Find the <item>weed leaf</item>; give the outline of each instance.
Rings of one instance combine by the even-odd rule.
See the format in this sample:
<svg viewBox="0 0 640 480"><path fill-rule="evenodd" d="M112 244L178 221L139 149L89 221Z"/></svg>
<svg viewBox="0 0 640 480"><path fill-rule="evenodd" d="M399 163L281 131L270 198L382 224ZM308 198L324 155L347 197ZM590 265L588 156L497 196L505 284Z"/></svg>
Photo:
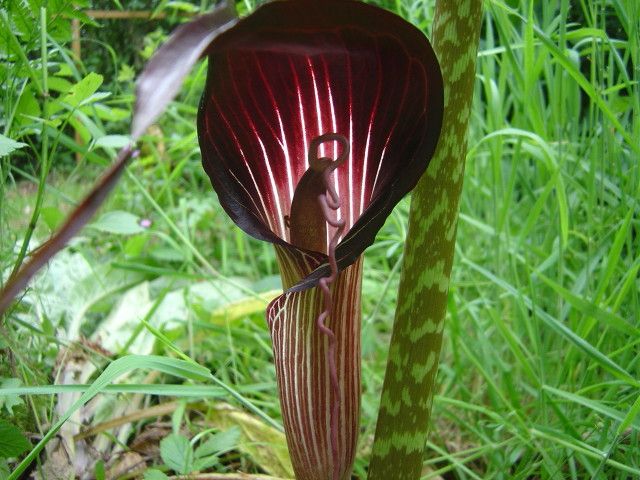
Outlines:
<svg viewBox="0 0 640 480"><path fill-rule="evenodd" d="M14 151L21 148L27 146L27 144L15 141L1 134L0 135L0 157L9 155Z"/></svg>
<svg viewBox="0 0 640 480"><path fill-rule="evenodd" d="M176 434L171 434L163 439L160 444L160 452L162 459L166 465L177 473L184 475L190 473L192 469L194 452L188 439L182 435Z"/></svg>
<svg viewBox="0 0 640 480"><path fill-rule="evenodd" d="M7 458L16 457L20 455L31 448L31 444L17 427L10 423L0 419L0 458Z"/></svg>

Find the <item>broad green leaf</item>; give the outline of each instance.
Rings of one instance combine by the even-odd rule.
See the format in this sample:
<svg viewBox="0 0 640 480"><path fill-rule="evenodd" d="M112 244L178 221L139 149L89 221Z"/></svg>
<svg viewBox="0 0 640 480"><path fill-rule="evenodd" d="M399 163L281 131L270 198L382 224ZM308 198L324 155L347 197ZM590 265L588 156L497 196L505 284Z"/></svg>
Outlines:
<svg viewBox="0 0 640 480"><path fill-rule="evenodd" d="M65 216L59 208L55 207L43 207L41 210L41 215L47 225L51 230L55 230L61 225L65 218Z"/></svg>
<svg viewBox="0 0 640 480"><path fill-rule="evenodd" d="M128 238L124 246L124 252L126 256L131 257L137 257L141 255L144 251L144 249L149 239L149 235L145 234L141 234L137 235L134 235Z"/></svg>
<svg viewBox="0 0 640 480"><path fill-rule="evenodd" d="M63 98L63 102L72 107L77 107L84 101L94 94L102 84L103 78L101 75L91 72L87 76L71 87L68 94Z"/></svg>
<svg viewBox="0 0 640 480"><path fill-rule="evenodd" d="M62 77L69 77L73 76L74 73L69 65L65 63L61 64L59 64L59 69L54 75Z"/></svg>
<svg viewBox="0 0 640 480"><path fill-rule="evenodd" d="M72 88L73 84L64 78L60 77L52 76L48 76L48 88L51 90L56 91L62 94L66 93Z"/></svg>
<svg viewBox="0 0 640 480"><path fill-rule="evenodd" d="M195 449L195 458L203 458L209 456L222 454L235 448L240 438L241 432L239 427L235 426L225 431L213 435Z"/></svg>
<svg viewBox="0 0 640 480"><path fill-rule="evenodd" d="M194 459L193 470L195 471L203 471L211 468L219 464L220 462L217 456L214 455L206 457Z"/></svg>
<svg viewBox="0 0 640 480"><path fill-rule="evenodd" d="M18 149L23 148L27 146L27 144L13 140L1 134L0 135L0 157L9 155L14 151Z"/></svg>
<svg viewBox="0 0 640 480"><path fill-rule="evenodd" d="M191 472L193 464L193 449L188 439L181 435L173 433L164 438L160 443L160 452L162 459L166 465L177 473L185 475Z"/></svg>
<svg viewBox="0 0 640 480"><path fill-rule="evenodd" d="M4 420L0 420L0 458L9 458L16 457L20 455L31 448L31 444L17 427Z"/></svg>
<svg viewBox="0 0 640 480"><path fill-rule="evenodd" d="M41 111L39 103L31 87L25 88L20 97L15 113L16 123L20 126L26 126L36 122L32 119L38 119L41 114Z"/></svg>
<svg viewBox="0 0 640 480"><path fill-rule="evenodd" d="M95 222L91 226L95 229L107 233L123 235L131 235L141 233L145 231L145 229L139 225L139 218L131 213L124 211L111 211L104 214Z"/></svg>
<svg viewBox="0 0 640 480"><path fill-rule="evenodd" d="M19 397L18 395L12 394L14 395L0 396L0 408L5 407L9 415L13 415L13 407L20 405L24 403ZM0 378L0 392L8 388L13 388L20 387L21 383L20 379L14 378L8 378L6 379Z"/></svg>
<svg viewBox="0 0 640 480"><path fill-rule="evenodd" d="M90 142L94 135L92 135L91 129L84 124L78 117L82 112L76 110L75 114L69 117L68 121L75 131L79 136L83 144L86 144ZM90 119L88 123L93 123ZM95 124L92 126L95 127Z"/></svg>
<svg viewBox="0 0 640 480"><path fill-rule="evenodd" d="M144 480L169 480L169 478L166 474L159 470L155 469L150 469L144 472Z"/></svg>
<svg viewBox="0 0 640 480"><path fill-rule="evenodd" d="M98 125L97 120L92 114L89 114L81 109L76 109L69 118L69 124L78 129L80 134L88 144L93 139L104 136L104 132L102 126Z"/></svg>

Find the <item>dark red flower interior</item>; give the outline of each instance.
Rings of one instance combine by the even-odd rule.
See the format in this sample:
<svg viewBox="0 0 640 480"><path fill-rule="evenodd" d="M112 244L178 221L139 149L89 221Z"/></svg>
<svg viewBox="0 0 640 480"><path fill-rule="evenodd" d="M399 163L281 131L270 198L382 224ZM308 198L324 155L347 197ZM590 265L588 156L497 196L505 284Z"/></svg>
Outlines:
<svg viewBox="0 0 640 480"><path fill-rule="evenodd" d="M336 189L343 203L337 216L346 220L346 234L338 249L339 264L351 263L371 242L393 207L417 182L435 148L442 117L442 81L433 51L422 33L395 15L359 2L337 0L319 1L293 0L267 4L214 41L209 48L209 68L206 90L202 98L198 124L204 166L224 208L238 225L253 236L282 244L291 241L287 222L296 186L308 167L308 151L311 141L322 134L334 133L347 137L350 147L349 157L335 172ZM320 145L319 155L336 159L339 153L337 142Z"/></svg>

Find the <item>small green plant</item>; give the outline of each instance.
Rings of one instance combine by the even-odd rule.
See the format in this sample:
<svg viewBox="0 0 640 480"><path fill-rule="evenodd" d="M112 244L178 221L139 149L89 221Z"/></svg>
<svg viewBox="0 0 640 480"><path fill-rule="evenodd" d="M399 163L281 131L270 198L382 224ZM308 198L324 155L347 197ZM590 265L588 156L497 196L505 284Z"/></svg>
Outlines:
<svg viewBox="0 0 640 480"><path fill-rule="evenodd" d="M188 475L193 472L203 471L220 464L220 455L234 449L237 445L240 435L240 430L236 427L224 432L217 433L212 435L202 432L190 440L178 433L173 433L165 437L160 443L160 455L166 467L179 475ZM161 470L149 469L145 474L145 480L163 479L168 478Z"/></svg>

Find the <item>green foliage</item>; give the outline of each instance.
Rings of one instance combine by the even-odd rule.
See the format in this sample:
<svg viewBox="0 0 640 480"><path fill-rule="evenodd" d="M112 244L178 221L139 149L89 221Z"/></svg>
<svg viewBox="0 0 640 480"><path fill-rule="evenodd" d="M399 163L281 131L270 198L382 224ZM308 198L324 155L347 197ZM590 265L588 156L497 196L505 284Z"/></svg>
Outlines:
<svg viewBox="0 0 640 480"><path fill-rule="evenodd" d="M3 420L0 420L0 458L7 458L16 457L20 455L31 448L31 444L17 427Z"/></svg>
<svg viewBox="0 0 640 480"><path fill-rule="evenodd" d="M90 9L127 12L134 11L147 11L152 13L152 19L139 18L126 20L114 19L99 19L90 23L83 24L81 32L81 46L84 65L88 71L100 72L104 75L110 91L127 93L129 80L133 80L134 72L139 72L155 49L177 25L189 18L186 14L193 14L209 9L215 2L199 1L184 2L149 0L129 0L125 2L109 0L91 0Z"/></svg>
<svg viewBox="0 0 640 480"><path fill-rule="evenodd" d="M118 359L109 364L99 377L95 381L70 407L50 429L13 472L9 480L17 479L49 441L72 415L100 392L108 385L127 372L138 369L153 369L171 375L200 381L208 379L210 375L207 369L192 362L187 361L149 355L145 356L129 355Z"/></svg>
<svg viewBox="0 0 640 480"><path fill-rule="evenodd" d="M3 135L0 135L0 156L5 156L10 154L16 150L27 146L27 144L21 142L17 142Z"/></svg>
<svg viewBox="0 0 640 480"><path fill-rule="evenodd" d="M145 472L144 476L144 480L167 480L170 478L160 470L152 469L150 469Z"/></svg>
<svg viewBox="0 0 640 480"><path fill-rule="evenodd" d="M486 1L457 243L437 393L422 478L505 479L515 478L624 479L640 476L639 410L640 228L637 140L640 136L640 13L636 0L580 2L504 2ZM20 397L24 403L0 414L23 432L46 436L65 417L55 411L60 396L101 392L94 400L104 409L89 421L95 425L115 414L109 407L142 399L151 406L173 396L202 402L203 419L222 399L245 408L258 423L280 425L269 339L262 312L268 300L264 294L279 288L272 249L240 233L221 210L200 165L194 121L206 66L201 65L191 74L180 97L142 141L140 155L101 214L43 274L6 318L0 331L0 375L22 383L0 387L5 406ZM70 20L80 2L48 2L44 43L47 62L43 64L39 2L4 2L0 20L0 146L6 138L26 145L0 156L0 278L7 279L34 217L34 230L26 254L46 238L113 157L130 112L133 72L144 60L128 57L113 43L114 57L85 51L88 66L73 62L70 52ZM366 477L392 320L409 205L407 200L398 207L366 256L363 284L363 430L355 474ZM203 378L187 381L170 372L151 378L129 369L120 383L103 383L106 362L138 353L131 367L149 367L156 354L167 360L182 354L207 367L224 386ZM429 31L433 1L380 2ZM60 386L61 365L81 351L96 368L77 385ZM195 451L213 437L207 434L193 442L194 435L211 427L184 414L180 432ZM246 450L228 455L234 468L261 473L261 463ZM99 30L115 37L141 24L112 21ZM161 30L146 41L150 52L168 32ZM0 478L17 466L0 460ZM248 12L257 3L249 0L237 3ZM224 454L210 471L227 467ZM104 433L94 444L113 440ZM41 95L45 77L50 96ZM146 476L165 478L160 469ZM83 138L75 142L75 126Z"/></svg>
<svg viewBox="0 0 640 480"><path fill-rule="evenodd" d="M90 226L99 231L106 233L124 235L140 234L146 230L140 225L140 219L129 212L123 211L111 211L105 213L95 222Z"/></svg>
<svg viewBox="0 0 640 480"><path fill-rule="evenodd" d="M8 395L0 397L0 409L4 408L7 414L12 415L14 414L14 407L24 404L23 400L17 395ZM16 378L0 378L0 387L2 390L19 387L21 385L21 381Z"/></svg>
<svg viewBox="0 0 640 480"><path fill-rule="evenodd" d="M193 441L191 442L185 437L179 434L175 433L169 435L162 440L160 444L160 453L163 461L167 467L179 474L186 475L192 472L205 470L219 463L219 455L233 449L237 444L240 435L240 431L237 427L233 427L225 432L221 432L211 436L206 440L202 442L194 449Z"/></svg>
<svg viewBox="0 0 640 480"><path fill-rule="evenodd" d="M161 441L160 446L162 459L168 467L177 473L185 475L192 471L193 465L194 453L188 439L181 435L177 434L170 434Z"/></svg>

